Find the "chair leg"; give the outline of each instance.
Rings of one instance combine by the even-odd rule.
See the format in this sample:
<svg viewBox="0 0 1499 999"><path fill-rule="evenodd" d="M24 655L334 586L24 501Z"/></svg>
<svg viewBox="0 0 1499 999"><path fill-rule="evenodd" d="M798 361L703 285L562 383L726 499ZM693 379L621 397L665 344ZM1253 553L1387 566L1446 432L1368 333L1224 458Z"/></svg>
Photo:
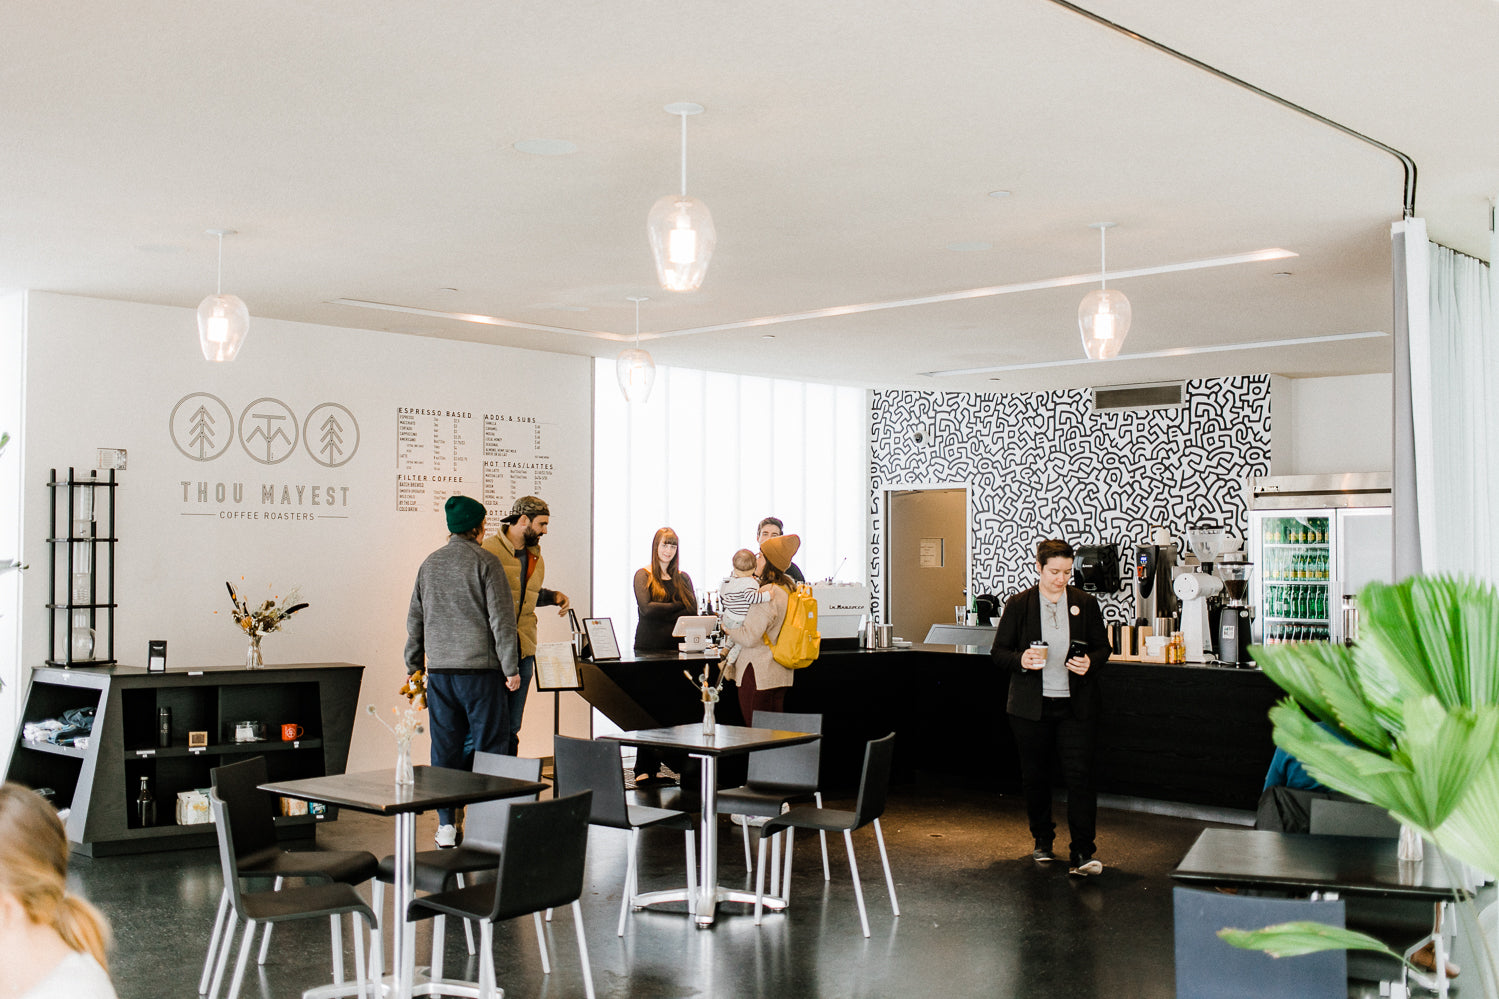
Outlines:
<svg viewBox="0 0 1499 999"><path fill-rule="evenodd" d="M539 950L543 974L550 974L551 970L548 949L544 934L543 923L540 911L532 913Z"/></svg>
<svg viewBox="0 0 1499 999"><path fill-rule="evenodd" d="M697 852L695 830L689 826L685 833L686 865L686 874L688 885L688 906L689 914L695 916L697 912L699 891L698 879Z"/></svg>
<svg viewBox="0 0 1499 999"><path fill-rule="evenodd" d="M210 999L217 999L233 948L237 918L232 908L227 914L215 969L208 995Z"/></svg>
<svg viewBox="0 0 1499 999"><path fill-rule="evenodd" d="M480 962L478 986L479 999L496 999L496 972L493 951L493 923L487 919L481 921L480 946Z"/></svg>
<svg viewBox="0 0 1499 999"><path fill-rule="evenodd" d="M383 930L380 924L384 919L383 903L384 887L382 882L378 878L371 880L371 907L376 916L377 923L370 928L370 979L377 982L382 978L383 967Z"/></svg>
<svg viewBox="0 0 1499 999"><path fill-rule="evenodd" d="M781 892L780 897L789 904L789 898L791 879L791 868L794 849L794 837L795 831L794 827L788 827L785 833L784 859L784 872L781 884Z"/></svg>
<svg viewBox="0 0 1499 999"><path fill-rule="evenodd" d="M355 961L355 979L360 999L365 999L367 992L367 982L364 947L364 935L359 924L362 920L362 915L351 913L350 920L350 927L353 938Z"/></svg>
<svg viewBox="0 0 1499 999"><path fill-rule="evenodd" d="M571 906L573 911L577 941L585 986L587 999L596 999L591 972L591 966L586 941L581 907L579 901L574 901Z"/></svg>
<svg viewBox="0 0 1499 999"><path fill-rule="evenodd" d="M342 940L342 920L340 915L330 915L330 929L332 956L333 980L334 984L343 984L345 980Z"/></svg>
<svg viewBox="0 0 1499 999"><path fill-rule="evenodd" d="M749 830L749 824L746 820L741 826L743 844L746 868L746 873L752 873L754 869L751 854L751 848Z"/></svg>
<svg viewBox="0 0 1499 999"><path fill-rule="evenodd" d="M851 831L845 829L844 834L846 850L848 856L854 890L863 933L864 937L868 938L870 934L860 878L858 872L852 840Z"/></svg>
<svg viewBox="0 0 1499 999"><path fill-rule="evenodd" d="M637 842L639 835L639 828L632 828L630 842L628 849L627 869L617 930L617 936L623 936L626 917L635 889Z"/></svg>
<svg viewBox="0 0 1499 999"><path fill-rule="evenodd" d="M891 902L893 914L898 917L900 915L893 877L879 819L875 818L872 823L875 832Z"/></svg>
<svg viewBox="0 0 1499 999"><path fill-rule="evenodd" d="M442 971L445 953L445 915L439 914L434 917L433 924L430 962L430 976L434 979L439 979L443 977Z"/></svg>
<svg viewBox="0 0 1499 999"><path fill-rule="evenodd" d="M759 841L758 850L758 862L756 866L756 898L754 912L754 921L757 926L761 924L762 920L765 879L765 870L767 859L767 838L762 831Z"/></svg>
<svg viewBox="0 0 1499 999"><path fill-rule="evenodd" d="M232 982L230 988L229 999L237 999L242 985L248 957L253 945L253 939L257 927L255 921L251 920L246 924Z"/></svg>
<svg viewBox="0 0 1499 999"><path fill-rule="evenodd" d="M772 839L770 850L771 859L770 882L769 892L773 896L779 896L781 881L781 865L783 841L781 836Z"/></svg>
<svg viewBox="0 0 1499 999"><path fill-rule="evenodd" d="M464 920L463 923L468 954L471 956L476 953L476 945L473 930L473 920ZM466 887L466 879L463 873L456 874L456 884L459 889Z"/></svg>
<svg viewBox="0 0 1499 999"><path fill-rule="evenodd" d="M273 924L266 923L264 932L257 960L258 965L264 965L266 961L268 952ZM274 879L273 890L278 891L283 887L284 878L278 877Z"/></svg>
<svg viewBox="0 0 1499 999"><path fill-rule="evenodd" d="M207 993L211 979L217 953L229 911L229 894L227 886L221 893L210 941L198 987L199 995Z"/></svg>
<svg viewBox="0 0 1499 999"><path fill-rule="evenodd" d="M819 830L819 836L821 848L824 877L825 883L831 880L828 848L827 841L827 835L825 830ZM823 807L823 799L820 791L814 793L816 807L820 808Z"/></svg>

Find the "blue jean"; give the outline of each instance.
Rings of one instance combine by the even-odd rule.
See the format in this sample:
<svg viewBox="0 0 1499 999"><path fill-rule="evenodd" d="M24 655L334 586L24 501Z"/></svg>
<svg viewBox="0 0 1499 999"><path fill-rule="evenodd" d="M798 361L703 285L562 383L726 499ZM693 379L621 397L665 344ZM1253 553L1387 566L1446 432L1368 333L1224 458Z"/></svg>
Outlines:
<svg viewBox="0 0 1499 999"><path fill-rule="evenodd" d="M474 750L503 754L510 742L508 697L503 674L497 670L480 674L452 674L430 670L427 675L427 695L431 741L431 762L433 766L471 771ZM453 824L455 810L439 808L439 824Z"/></svg>
<svg viewBox="0 0 1499 999"><path fill-rule="evenodd" d="M524 656L520 661L519 674L521 679L519 689L508 693L508 711L509 733L508 747L500 751L508 755L518 756L519 746L519 736L524 708L535 671L535 656Z"/></svg>

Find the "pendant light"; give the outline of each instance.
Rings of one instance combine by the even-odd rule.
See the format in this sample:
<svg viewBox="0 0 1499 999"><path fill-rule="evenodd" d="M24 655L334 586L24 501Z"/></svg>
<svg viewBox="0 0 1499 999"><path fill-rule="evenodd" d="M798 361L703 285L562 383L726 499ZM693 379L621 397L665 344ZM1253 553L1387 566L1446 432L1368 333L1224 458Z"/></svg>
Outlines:
<svg viewBox="0 0 1499 999"><path fill-rule="evenodd" d="M648 215L648 234L662 288L671 291L695 291L701 286L716 242L716 233L709 210L703 202L686 194L686 146L687 118L705 110L696 103L674 103L664 107L668 113L682 116L681 157L681 191L679 195L666 195L656 201Z"/></svg>
<svg viewBox="0 0 1499 999"><path fill-rule="evenodd" d="M640 304L649 298L632 296L627 299L635 303L635 346L621 352L617 360L616 370L619 386L627 402L643 404L647 401L655 379L655 364L650 354L639 348L640 323L639 316Z"/></svg>
<svg viewBox="0 0 1499 999"><path fill-rule="evenodd" d="M1106 232L1116 224L1105 222L1090 225L1100 231L1101 262L1100 267L1101 288L1086 295L1079 306L1078 319L1083 345L1088 357L1095 360L1112 359L1119 353L1130 326L1131 318L1131 307L1127 298L1121 291L1106 288L1105 245Z"/></svg>
<svg viewBox="0 0 1499 999"><path fill-rule="evenodd" d="M239 297L222 293L222 260L223 236L236 234L233 229L209 229L206 233L218 236L218 280L216 293L205 298L196 310L201 350L207 361L223 362L234 361L247 333L249 318L247 306Z"/></svg>

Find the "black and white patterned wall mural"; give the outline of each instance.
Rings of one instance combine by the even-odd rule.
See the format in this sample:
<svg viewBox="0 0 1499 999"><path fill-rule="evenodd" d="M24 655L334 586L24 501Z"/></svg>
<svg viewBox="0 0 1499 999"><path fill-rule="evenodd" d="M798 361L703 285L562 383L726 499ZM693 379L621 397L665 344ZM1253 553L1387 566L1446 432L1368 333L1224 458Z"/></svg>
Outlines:
<svg viewBox="0 0 1499 999"><path fill-rule="evenodd" d="M1247 525L1247 479L1268 474L1271 446L1270 380L1268 374L1186 381L1183 407L1094 412L1091 389L1021 394L984 394L875 391L871 398L871 579L877 615L881 618L885 491L912 486L968 486L970 497L970 576L975 592L1008 596L1035 583L1034 546L1043 537L1061 537L1075 544L1119 544L1122 552L1146 539L1152 525L1166 525L1183 550L1188 527L1219 525L1244 538ZM1123 620L1130 612L1128 589L1101 600L1107 620Z"/></svg>

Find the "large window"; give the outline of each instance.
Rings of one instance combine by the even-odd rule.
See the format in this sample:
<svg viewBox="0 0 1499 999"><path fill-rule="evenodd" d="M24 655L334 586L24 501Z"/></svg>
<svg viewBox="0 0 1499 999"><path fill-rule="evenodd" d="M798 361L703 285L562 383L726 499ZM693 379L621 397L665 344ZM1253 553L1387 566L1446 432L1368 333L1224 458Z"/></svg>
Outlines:
<svg viewBox="0 0 1499 999"><path fill-rule="evenodd" d="M632 643L636 616L631 584L634 572L648 563L653 535L662 526L671 526L681 537L681 566L692 578L699 595L716 588L729 571L732 554L741 547L753 548L757 524L766 515L778 516L803 542L796 560L810 582L836 575L839 581L865 581L867 572L868 526L867 392L862 389L661 367L648 403L629 406L617 386L614 359L599 359L595 372L595 456L593 615L611 617L622 648Z"/></svg>

